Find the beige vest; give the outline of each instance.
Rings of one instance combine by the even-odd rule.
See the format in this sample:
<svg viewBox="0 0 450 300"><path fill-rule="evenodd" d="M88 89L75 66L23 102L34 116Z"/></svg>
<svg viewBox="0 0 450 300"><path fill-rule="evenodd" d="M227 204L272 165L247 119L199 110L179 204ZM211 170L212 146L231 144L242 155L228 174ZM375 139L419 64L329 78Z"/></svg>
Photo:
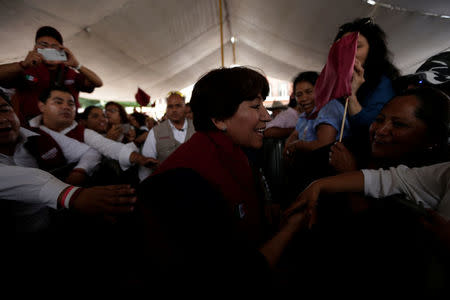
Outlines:
<svg viewBox="0 0 450 300"><path fill-rule="evenodd" d="M174 151L181 145L173 136L173 132L168 120L166 120L154 128L154 131L156 143L157 159L162 162ZM184 142L186 142L195 132L192 120L186 119L188 123L186 135Z"/></svg>

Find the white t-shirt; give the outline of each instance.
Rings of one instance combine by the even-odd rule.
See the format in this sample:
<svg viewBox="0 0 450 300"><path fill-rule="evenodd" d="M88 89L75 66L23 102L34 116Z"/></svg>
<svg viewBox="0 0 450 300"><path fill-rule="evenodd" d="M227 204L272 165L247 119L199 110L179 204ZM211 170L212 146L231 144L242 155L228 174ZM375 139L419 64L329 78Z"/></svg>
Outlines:
<svg viewBox="0 0 450 300"><path fill-rule="evenodd" d="M388 170L362 170L364 177L364 190L366 195L376 198L385 197L401 193L406 195L408 199L423 204L425 208L430 208L435 210L443 216L450 220L450 162L446 162L429 166L418 168L411 168L401 165L395 168L393 167Z"/></svg>

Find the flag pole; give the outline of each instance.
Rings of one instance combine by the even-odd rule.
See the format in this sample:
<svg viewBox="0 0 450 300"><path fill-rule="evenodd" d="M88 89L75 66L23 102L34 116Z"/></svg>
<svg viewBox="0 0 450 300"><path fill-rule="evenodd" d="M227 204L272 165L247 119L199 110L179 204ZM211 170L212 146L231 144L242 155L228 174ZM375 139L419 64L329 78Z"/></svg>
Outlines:
<svg viewBox="0 0 450 300"><path fill-rule="evenodd" d="M340 133L339 142L342 142L342 140L344 129L346 118L347 110L349 101L349 97L347 97L346 100L344 111L344 113L342 121Z"/></svg>

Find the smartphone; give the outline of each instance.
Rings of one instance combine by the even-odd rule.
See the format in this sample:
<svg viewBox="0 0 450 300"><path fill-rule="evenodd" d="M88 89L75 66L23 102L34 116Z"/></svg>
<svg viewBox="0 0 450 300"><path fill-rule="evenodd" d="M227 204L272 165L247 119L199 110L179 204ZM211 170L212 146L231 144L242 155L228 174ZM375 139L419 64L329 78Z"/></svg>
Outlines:
<svg viewBox="0 0 450 300"><path fill-rule="evenodd" d="M50 61L67 61L67 57L65 52L63 51L65 50L59 50L51 48L39 48L37 49L38 53L42 54L45 60Z"/></svg>

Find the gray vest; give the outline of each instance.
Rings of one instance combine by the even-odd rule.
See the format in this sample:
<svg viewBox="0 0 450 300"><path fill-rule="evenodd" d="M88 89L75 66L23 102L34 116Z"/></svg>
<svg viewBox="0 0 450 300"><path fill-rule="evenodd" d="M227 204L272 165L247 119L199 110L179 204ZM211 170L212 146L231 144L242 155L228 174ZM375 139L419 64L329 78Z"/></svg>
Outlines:
<svg viewBox="0 0 450 300"><path fill-rule="evenodd" d="M181 145L173 136L173 132L168 120L166 120L154 128L154 131L156 143L157 159L162 162L174 151ZM186 142L195 132L192 120L186 119L188 123L186 135L184 142Z"/></svg>

